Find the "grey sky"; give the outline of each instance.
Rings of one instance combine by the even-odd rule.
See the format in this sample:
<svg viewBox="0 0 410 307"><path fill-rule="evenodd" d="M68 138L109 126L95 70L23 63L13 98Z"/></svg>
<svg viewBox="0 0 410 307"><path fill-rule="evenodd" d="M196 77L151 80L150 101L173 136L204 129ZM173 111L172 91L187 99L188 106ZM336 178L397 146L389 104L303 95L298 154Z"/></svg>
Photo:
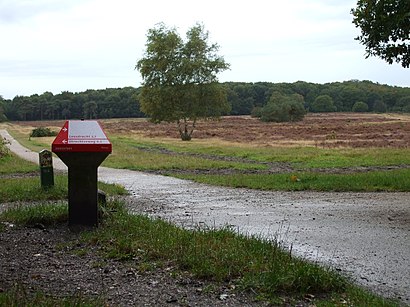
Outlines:
<svg viewBox="0 0 410 307"><path fill-rule="evenodd" d="M351 22L350 10L357 2L353 0L302 0L284 1L274 0L234 1L212 0L198 2L186 0L167 1L161 0L145 2L126 0L0 0L0 94L5 98L12 98L16 95L28 95L50 91L56 94L65 90L76 92L85 90L111 87L140 86L141 80L139 73L134 70L135 63L142 55L145 47L147 30L159 22L176 27L183 37L188 28L201 21L210 33L210 40L220 45L220 53L231 66L231 70L220 74L220 81L266 82L293 82L298 80L321 83L354 79L367 80L391 85L410 86L410 70L402 68L399 64L390 65L377 58L364 59L364 47L353 39L360 33Z"/></svg>

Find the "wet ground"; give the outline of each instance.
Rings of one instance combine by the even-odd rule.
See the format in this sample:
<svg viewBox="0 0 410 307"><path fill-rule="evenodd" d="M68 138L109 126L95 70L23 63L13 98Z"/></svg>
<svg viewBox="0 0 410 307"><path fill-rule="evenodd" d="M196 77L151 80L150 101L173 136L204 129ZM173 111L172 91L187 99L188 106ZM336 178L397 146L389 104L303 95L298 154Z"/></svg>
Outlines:
<svg viewBox="0 0 410 307"><path fill-rule="evenodd" d="M166 219L185 227L220 227L227 226L246 234L281 240L293 253L315 261L331 265L338 270L353 277L359 283L383 295L399 299L406 304L410 303L410 193L338 193L298 192L272 192L214 187L163 176L125 170L119 170L99 167L99 180L124 185L136 199L130 210ZM38 155L27 150L11 139L11 149L28 160L37 162ZM54 160L55 168L63 169L64 165L59 161ZM0 132L9 138L5 131Z"/></svg>

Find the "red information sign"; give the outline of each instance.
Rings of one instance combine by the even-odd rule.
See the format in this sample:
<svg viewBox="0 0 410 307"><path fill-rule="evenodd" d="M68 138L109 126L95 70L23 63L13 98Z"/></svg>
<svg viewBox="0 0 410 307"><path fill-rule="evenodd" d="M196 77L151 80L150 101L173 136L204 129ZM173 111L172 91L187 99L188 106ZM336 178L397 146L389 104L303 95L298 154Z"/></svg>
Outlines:
<svg viewBox="0 0 410 307"><path fill-rule="evenodd" d="M112 146L106 135L97 121L90 120L86 121L74 120L68 120L64 125L52 144L52 152L112 152Z"/></svg>

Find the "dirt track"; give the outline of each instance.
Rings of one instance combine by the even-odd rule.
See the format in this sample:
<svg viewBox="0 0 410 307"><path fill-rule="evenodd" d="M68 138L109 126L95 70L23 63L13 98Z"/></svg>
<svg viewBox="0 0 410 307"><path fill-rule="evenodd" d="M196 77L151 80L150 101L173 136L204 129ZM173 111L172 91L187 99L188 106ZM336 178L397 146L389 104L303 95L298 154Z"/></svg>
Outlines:
<svg viewBox="0 0 410 307"><path fill-rule="evenodd" d="M381 294L399 299L406 304L410 304L410 238L410 220L409 193L328 193L306 192L266 192L241 189L231 189L207 186L173 178L131 171L99 168L99 180L124 185L136 199L130 205L131 212L142 212L169 220L185 227L212 227L229 226L243 233L271 238L276 235L287 247L292 246L293 252L307 258L332 265L337 269L352 276L355 280ZM12 150L28 160L37 161L38 155L28 151L12 142ZM55 167L63 167L59 162L55 161Z"/></svg>

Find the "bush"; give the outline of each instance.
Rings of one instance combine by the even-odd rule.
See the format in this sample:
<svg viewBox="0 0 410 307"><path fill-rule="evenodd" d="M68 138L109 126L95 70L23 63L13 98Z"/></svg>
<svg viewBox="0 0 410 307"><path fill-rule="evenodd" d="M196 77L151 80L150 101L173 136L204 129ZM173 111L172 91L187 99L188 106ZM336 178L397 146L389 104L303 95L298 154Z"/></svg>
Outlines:
<svg viewBox="0 0 410 307"><path fill-rule="evenodd" d="M58 133L54 131L53 131L46 127L41 127L33 129L30 135L30 137L45 137L56 136Z"/></svg>
<svg viewBox="0 0 410 307"><path fill-rule="evenodd" d="M304 116L306 112L303 101L303 97L297 94L290 95L286 96L279 93L275 92L268 103L261 111L261 120L267 122L293 122L303 120Z"/></svg>
<svg viewBox="0 0 410 307"><path fill-rule="evenodd" d="M251 117L260 118L262 115L262 107L256 106L258 107L255 107L253 108L251 113Z"/></svg>
<svg viewBox="0 0 410 307"><path fill-rule="evenodd" d="M365 102L359 101L357 102L353 105L352 110L354 112L367 112L369 108L368 109L368 105Z"/></svg>
<svg viewBox="0 0 410 307"><path fill-rule="evenodd" d="M334 112L336 111L336 107L334 104L333 98L328 95L319 95L310 106L310 111L315 112Z"/></svg>

